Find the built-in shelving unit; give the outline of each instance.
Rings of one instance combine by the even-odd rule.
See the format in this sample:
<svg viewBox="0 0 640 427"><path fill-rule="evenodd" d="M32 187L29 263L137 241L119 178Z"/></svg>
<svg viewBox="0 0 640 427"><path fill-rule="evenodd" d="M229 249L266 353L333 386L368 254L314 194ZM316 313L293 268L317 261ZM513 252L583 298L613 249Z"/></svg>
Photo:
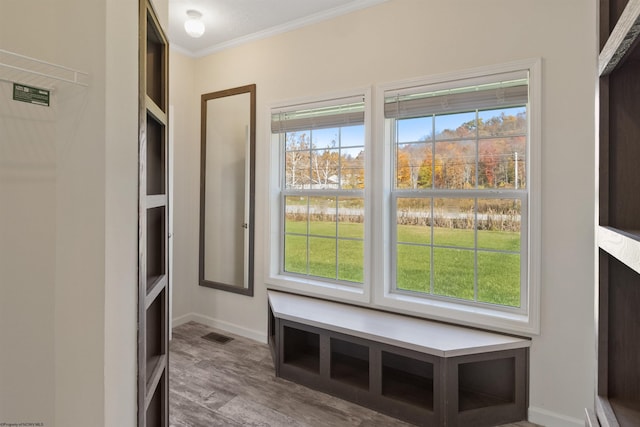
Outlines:
<svg viewBox="0 0 640 427"><path fill-rule="evenodd" d="M169 421L168 386L168 264L168 152L167 148L168 122L168 42L149 0L140 0L140 24L139 132L139 269L138 292L139 305L138 316L138 427L168 426Z"/></svg>
<svg viewBox="0 0 640 427"><path fill-rule="evenodd" d="M640 0L601 0L599 10L599 34L601 51L599 57L599 112L598 116L599 190L599 224L597 228L597 243L599 250L599 268L597 288L598 354L597 389L595 406L597 421L602 426L640 426L640 289L640 198L636 195L640 184L640 57L638 38L640 32ZM592 425L596 422L592 414L587 414L587 424Z"/></svg>
<svg viewBox="0 0 640 427"><path fill-rule="evenodd" d="M528 339L487 332L301 296L269 291L269 339L276 366L276 375L340 397L420 426L492 426L526 419L528 379Z"/></svg>

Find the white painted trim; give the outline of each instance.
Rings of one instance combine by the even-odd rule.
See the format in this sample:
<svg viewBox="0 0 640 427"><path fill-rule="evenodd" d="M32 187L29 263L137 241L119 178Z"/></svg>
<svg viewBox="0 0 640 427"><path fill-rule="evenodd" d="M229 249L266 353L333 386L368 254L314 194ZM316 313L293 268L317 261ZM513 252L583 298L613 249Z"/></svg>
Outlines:
<svg viewBox="0 0 640 427"><path fill-rule="evenodd" d="M269 184L268 196L267 223L265 241L265 270L267 274L265 282L268 288L341 301L360 304L367 304L371 301L370 272L370 261L371 245L367 243L367 239L374 234L370 218L373 212L367 197L371 194L369 173L365 173L365 214L367 218L365 225L364 284L360 286L348 286L335 282L316 280L312 277L298 277L281 274L279 264L282 255L280 246L281 238L280 195L282 182L279 169L282 162L279 139L277 135L273 134L269 125L264 137L270 143L269 150L269 164L266 170L265 179ZM307 97L275 102L267 106L265 118L270 124L273 111L294 106L318 105L318 103L355 97L364 97L365 131L365 151L371 148L371 138L372 100L371 87L362 87L351 90L328 93L317 96ZM368 156L365 156L365 168L370 166Z"/></svg>
<svg viewBox="0 0 640 427"><path fill-rule="evenodd" d="M250 42L267 38L297 29L341 16L353 12L383 3L389 0L357 0L335 8L324 11L263 30L214 45L204 49L195 52L191 52L182 47L172 44L178 50L194 58L202 57L244 44Z"/></svg>
<svg viewBox="0 0 640 427"><path fill-rule="evenodd" d="M195 313L189 313L173 319L173 328L192 321L243 337L257 341L264 344L268 343L268 338L266 332L245 328L223 320L211 318L211 317Z"/></svg>
<svg viewBox="0 0 640 427"><path fill-rule="evenodd" d="M584 426L585 420L572 417L550 411L545 409L534 407L529 407L528 414L528 420L533 423L548 427L580 427Z"/></svg>
<svg viewBox="0 0 640 427"><path fill-rule="evenodd" d="M281 161L278 142L269 129L266 138L270 143L269 165L265 172L265 178L269 183L265 254L266 288L339 301L415 316L473 326L479 326L496 331L538 336L540 332L539 307L540 296L541 176L540 168L541 156L541 58L532 58L505 63L377 85L375 91L358 89L274 103L268 106L265 116L267 122L271 121L271 111L278 108L352 96L365 92L366 152L366 169L377 173L366 173L365 200L368 217L365 232L365 277L361 293L338 285L281 275L279 269L280 214L279 209L280 177L277 170ZM494 310L488 307L404 295L390 292L391 275L389 246L390 242L390 199L391 167L388 161L390 147L385 144L385 133L390 132L382 108L385 91L463 80L477 80L487 76L512 72L521 70L530 70L529 90L530 100L529 187L529 205L528 226L529 286L527 313L517 313L507 310ZM383 230L382 234L373 230Z"/></svg>
<svg viewBox="0 0 640 427"><path fill-rule="evenodd" d="M190 321L195 321L194 315L193 313L189 313L175 318L172 318L171 325L172 325L172 329L182 325L189 322Z"/></svg>
<svg viewBox="0 0 640 427"><path fill-rule="evenodd" d="M169 105L169 127L168 150L168 231L168 270L169 312L169 339L171 342L172 336L172 325L173 299L173 267L174 237L173 239L174 228L173 217L174 213L173 209L174 171L174 105Z"/></svg>
<svg viewBox="0 0 640 427"><path fill-rule="evenodd" d="M383 192L375 195L376 229L385 231L378 241L374 242L374 263L376 283L371 283L374 307L401 313L466 325L486 327L492 330L531 335L540 334L539 305L540 298L541 210L541 147L542 143L541 102L541 58L531 58L504 63L376 85L374 109L376 113L374 121L376 128L374 143L375 170L380 171L375 187ZM451 85L458 81L468 80L474 82L493 75L515 72L529 69L529 139L528 148L529 165L527 178L529 195L528 211L523 227L528 227L527 248L522 250L522 254L529 257L528 272L528 294L525 299L527 306L526 313L517 313L506 310L496 310L480 305L461 304L452 301L417 297L391 292L392 274L390 255L390 227L391 167L388 159L391 154L391 148L385 140L390 130L384 116L383 106L386 92L443 84Z"/></svg>

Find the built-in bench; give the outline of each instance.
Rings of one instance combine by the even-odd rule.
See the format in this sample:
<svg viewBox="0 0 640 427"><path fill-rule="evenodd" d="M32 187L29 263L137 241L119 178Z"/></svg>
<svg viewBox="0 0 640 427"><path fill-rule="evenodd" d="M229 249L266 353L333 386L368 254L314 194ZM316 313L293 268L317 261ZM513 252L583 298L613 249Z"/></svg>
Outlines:
<svg viewBox="0 0 640 427"><path fill-rule="evenodd" d="M530 339L522 338L457 326L308 297L269 290L269 340L278 376L345 399L421 426L489 426L525 420L528 403L528 364Z"/></svg>

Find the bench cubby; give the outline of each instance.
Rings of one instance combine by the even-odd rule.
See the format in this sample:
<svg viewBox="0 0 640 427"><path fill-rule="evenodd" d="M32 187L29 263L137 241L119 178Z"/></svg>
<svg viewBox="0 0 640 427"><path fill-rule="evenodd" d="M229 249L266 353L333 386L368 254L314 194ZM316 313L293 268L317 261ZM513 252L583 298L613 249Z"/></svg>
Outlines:
<svg viewBox="0 0 640 427"><path fill-rule="evenodd" d="M531 340L446 324L280 292L269 291L269 338L277 376L339 397L420 426L489 426L525 420L528 403L528 350Z"/></svg>
<svg viewBox="0 0 640 427"><path fill-rule="evenodd" d="M339 382L366 390L369 390L369 376L370 366L369 355L370 351L368 346L355 343L350 341L332 337L330 340L330 378L335 381Z"/></svg>
<svg viewBox="0 0 640 427"><path fill-rule="evenodd" d="M320 349L320 335L298 327L294 327L284 326L282 330L283 341L282 358L284 364L312 372L319 373Z"/></svg>

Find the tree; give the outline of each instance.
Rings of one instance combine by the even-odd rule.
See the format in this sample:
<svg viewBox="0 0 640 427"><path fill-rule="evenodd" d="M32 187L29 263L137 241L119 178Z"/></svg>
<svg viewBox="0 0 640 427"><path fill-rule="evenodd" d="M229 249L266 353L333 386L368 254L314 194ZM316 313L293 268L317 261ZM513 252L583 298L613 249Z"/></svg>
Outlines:
<svg viewBox="0 0 640 427"><path fill-rule="evenodd" d="M417 184L418 188L431 188L432 184L432 177L433 173L432 168L432 160L430 155L429 158L424 160L422 164L419 169L418 175L418 179Z"/></svg>
<svg viewBox="0 0 640 427"><path fill-rule="evenodd" d="M320 152L317 150L312 150L311 158L313 177L313 184L320 186L322 188L337 187L339 178L338 176L339 156L338 150L326 149Z"/></svg>
<svg viewBox="0 0 640 427"><path fill-rule="evenodd" d="M410 158L408 153L404 150L397 150L396 170L396 186L399 188L411 188L411 171Z"/></svg>
<svg viewBox="0 0 640 427"><path fill-rule="evenodd" d="M286 154L286 186L290 188L302 188L309 183L310 164L309 141L308 135L304 133L299 134L295 132L286 133L286 140L285 144Z"/></svg>
<svg viewBox="0 0 640 427"><path fill-rule="evenodd" d="M361 150L353 161L352 166L350 170L352 171L350 183L352 188L363 189L365 188L365 171L364 167L365 161L365 151Z"/></svg>

